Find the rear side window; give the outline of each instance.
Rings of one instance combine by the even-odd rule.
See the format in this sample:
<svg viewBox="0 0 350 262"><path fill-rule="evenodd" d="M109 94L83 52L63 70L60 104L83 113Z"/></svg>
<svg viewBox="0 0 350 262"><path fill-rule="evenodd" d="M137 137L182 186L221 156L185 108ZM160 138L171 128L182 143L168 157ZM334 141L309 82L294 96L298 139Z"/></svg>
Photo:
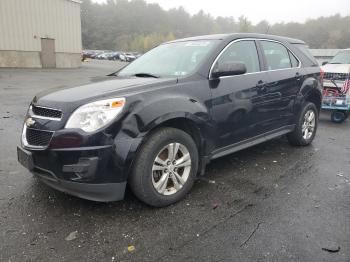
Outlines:
<svg viewBox="0 0 350 262"><path fill-rule="evenodd" d="M316 65L318 65L318 63L316 59L314 57L309 50L307 45L303 44L293 44L293 46L297 47L308 59L309 61L310 59L311 64Z"/></svg>
<svg viewBox="0 0 350 262"><path fill-rule="evenodd" d="M255 42L250 40L243 40L245 41L240 41L232 43L222 54L218 60L218 64L222 63L231 62L240 62L244 63L247 69L247 73L258 72L260 71L260 67L259 62L258 55L256 47Z"/></svg>
<svg viewBox="0 0 350 262"><path fill-rule="evenodd" d="M268 70L274 70L290 68L292 67L292 63L290 57L288 49L281 44L275 42L265 41L261 41L262 46L264 54L266 59Z"/></svg>

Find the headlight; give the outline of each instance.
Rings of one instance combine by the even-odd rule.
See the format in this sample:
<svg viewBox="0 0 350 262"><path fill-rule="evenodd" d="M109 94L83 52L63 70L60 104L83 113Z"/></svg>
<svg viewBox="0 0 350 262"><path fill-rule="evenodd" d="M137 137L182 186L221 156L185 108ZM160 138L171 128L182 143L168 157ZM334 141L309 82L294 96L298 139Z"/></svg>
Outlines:
<svg viewBox="0 0 350 262"><path fill-rule="evenodd" d="M87 132L93 132L103 127L112 121L122 110L124 106L125 102L125 98L116 98L112 99L102 100L83 105L75 110L69 119L65 127L66 128L79 128Z"/></svg>

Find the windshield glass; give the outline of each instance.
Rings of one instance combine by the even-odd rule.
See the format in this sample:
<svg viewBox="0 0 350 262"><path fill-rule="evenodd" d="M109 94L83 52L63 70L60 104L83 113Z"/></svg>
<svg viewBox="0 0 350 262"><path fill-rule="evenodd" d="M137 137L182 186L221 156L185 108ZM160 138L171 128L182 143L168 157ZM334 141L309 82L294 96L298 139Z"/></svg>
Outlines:
<svg viewBox="0 0 350 262"><path fill-rule="evenodd" d="M337 54L330 62L330 64L350 64L350 51L344 51L337 53Z"/></svg>
<svg viewBox="0 0 350 262"><path fill-rule="evenodd" d="M200 40L196 41L189 41L169 43L163 44L151 50L120 71L117 76L141 76L145 77L151 75L159 77L171 77L186 76L194 72L205 59L210 52L219 42L219 40Z"/></svg>

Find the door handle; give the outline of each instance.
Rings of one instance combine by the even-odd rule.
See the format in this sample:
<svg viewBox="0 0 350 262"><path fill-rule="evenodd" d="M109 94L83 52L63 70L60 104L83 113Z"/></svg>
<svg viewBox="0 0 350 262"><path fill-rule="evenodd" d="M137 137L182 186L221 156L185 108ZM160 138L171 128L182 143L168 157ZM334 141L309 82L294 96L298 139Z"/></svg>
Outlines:
<svg viewBox="0 0 350 262"><path fill-rule="evenodd" d="M256 84L256 88L262 91L266 91L266 85L267 83L261 80L257 82L259 83Z"/></svg>

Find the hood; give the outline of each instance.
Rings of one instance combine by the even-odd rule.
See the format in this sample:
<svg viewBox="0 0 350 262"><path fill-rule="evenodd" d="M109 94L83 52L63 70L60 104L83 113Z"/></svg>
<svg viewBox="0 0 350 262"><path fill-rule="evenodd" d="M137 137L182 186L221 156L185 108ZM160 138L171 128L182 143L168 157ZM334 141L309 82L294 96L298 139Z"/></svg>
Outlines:
<svg viewBox="0 0 350 262"><path fill-rule="evenodd" d="M73 110L77 107L86 103L102 99L111 98L121 96L126 96L133 93L137 93L141 91L150 90L166 85L176 83L178 79L170 78L144 78L138 77L126 78L108 77L108 80L100 82L62 89L58 88L39 93L33 100L33 104L62 110L67 112Z"/></svg>
<svg viewBox="0 0 350 262"><path fill-rule="evenodd" d="M349 73L350 69L350 64L327 64L321 67L324 72L337 73Z"/></svg>

